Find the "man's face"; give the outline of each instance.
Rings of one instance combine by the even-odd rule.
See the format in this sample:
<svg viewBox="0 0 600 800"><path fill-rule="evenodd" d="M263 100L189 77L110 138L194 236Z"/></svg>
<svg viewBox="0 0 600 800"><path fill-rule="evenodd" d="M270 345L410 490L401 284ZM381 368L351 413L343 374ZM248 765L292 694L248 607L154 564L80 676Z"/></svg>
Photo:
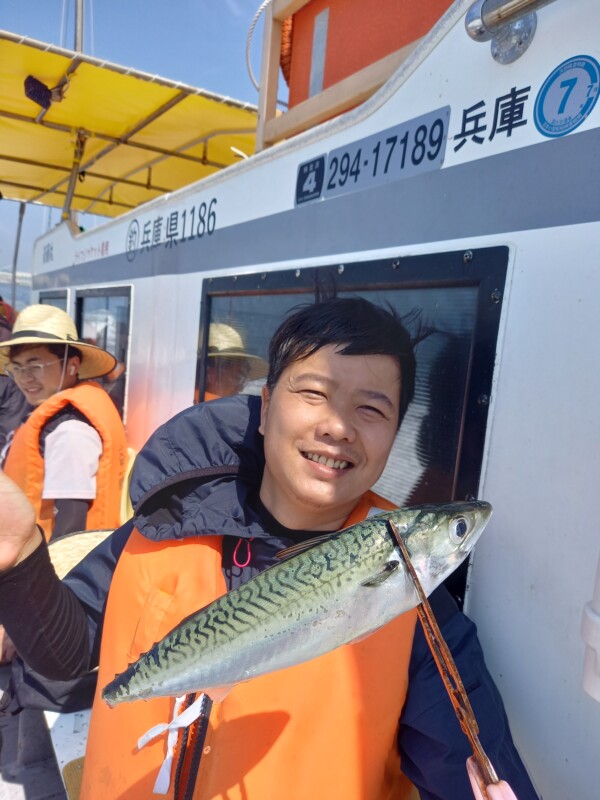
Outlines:
<svg viewBox="0 0 600 800"><path fill-rule="evenodd" d="M63 362L44 345L40 345L25 349L10 358L10 364L25 369L17 370L13 373L15 381L31 405L37 406L60 390L73 385L77 381L76 374L79 363L79 358L75 357L68 360L65 374L63 379Z"/></svg>
<svg viewBox="0 0 600 800"><path fill-rule="evenodd" d="M207 358L206 390L221 397L237 394L243 390L250 370L250 365L247 359L236 357L220 357L216 356Z"/></svg>
<svg viewBox="0 0 600 800"><path fill-rule="evenodd" d="M393 357L382 355L341 355L335 345L322 348L308 358L295 362L284 370L271 394L264 387L260 431L264 436L266 464L260 494L263 503L281 524L292 529L335 530L341 527L363 493L372 487L383 471L396 434L399 411L400 369Z"/></svg>

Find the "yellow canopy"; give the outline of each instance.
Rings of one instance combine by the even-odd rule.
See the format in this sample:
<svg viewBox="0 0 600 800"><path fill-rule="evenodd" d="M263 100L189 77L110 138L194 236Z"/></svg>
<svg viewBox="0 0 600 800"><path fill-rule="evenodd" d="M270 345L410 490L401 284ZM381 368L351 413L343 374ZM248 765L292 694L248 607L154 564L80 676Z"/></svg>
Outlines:
<svg viewBox="0 0 600 800"><path fill-rule="evenodd" d="M113 217L158 196L194 182L240 159L240 152L250 156L255 149L256 107L238 101L0 30L0 190L5 198L63 208L63 219L73 210Z"/></svg>

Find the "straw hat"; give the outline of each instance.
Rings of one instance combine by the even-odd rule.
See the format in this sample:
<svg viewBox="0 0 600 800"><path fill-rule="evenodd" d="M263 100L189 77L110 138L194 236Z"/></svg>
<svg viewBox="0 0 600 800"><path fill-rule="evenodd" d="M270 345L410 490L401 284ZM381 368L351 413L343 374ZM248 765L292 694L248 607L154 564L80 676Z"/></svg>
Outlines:
<svg viewBox="0 0 600 800"><path fill-rule="evenodd" d="M245 351L245 347L242 337L237 330L228 324L215 322L210 324L209 329L208 357L235 358L247 359L251 367L247 380L253 380L265 377L268 371L268 363L260 357Z"/></svg>
<svg viewBox="0 0 600 800"><path fill-rule="evenodd" d="M61 579L92 550L114 532L113 528L97 530L83 531L71 533L50 542L48 549L50 558L57 574Z"/></svg>
<svg viewBox="0 0 600 800"><path fill-rule="evenodd" d="M7 348L18 345L35 345L70 344L81 351L81 364L79 370L79 376L82 380L99 377L107 374L115 368L117 360L113 355L93 344L80 340L74 322L68 314L55 306L43 304L28 306L19 313L10 338L0 343L0 353L8 354Z"/></svg>

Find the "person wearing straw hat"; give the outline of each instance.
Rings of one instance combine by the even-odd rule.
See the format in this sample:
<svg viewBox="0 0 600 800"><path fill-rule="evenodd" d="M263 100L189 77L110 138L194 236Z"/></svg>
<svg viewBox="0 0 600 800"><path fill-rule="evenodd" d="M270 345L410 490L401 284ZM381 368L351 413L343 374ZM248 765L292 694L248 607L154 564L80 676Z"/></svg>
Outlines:
<svg viewBox="0 0 600 800"><path fill-rule="evenodd" d="M134 517L85 558L61 583L56 577L25 497L0 473L0 616L29 667L55 679L70 679L97 665L99 669L82 777L80 800L139 800L159 793L175 799L299 800L408 800L418 793L423 800L465 800L471 792L465 764L470 752L412 609L368 637L301 664L237 684L211 713L206 740L193 715L199 705L193 698L154 697L110 708L102 699L101 689L184 618L273 564L283 548L343 529L392 504L370 490L381 474L415 388L415 342L396 313L359 298L336 298L301 308L280 325L269 345L269 373L261 398L242 394L192 406L159 427L138 455L131 485ZM444 636L453 652L481 724L480 739L500 776L509 779L520 800L539 800L512 741L501 697L487 670L475 630L443 586L435 604ZM193 644L184 636L174 647L175 659ZM231 628L240 631L247 623L226 615ZM26 631L33 627L46 635L33 642ZM269 613L269 600L257 604Z"/></svg>
<svg viewBox="0 0 600 800"><path fill-rule="evenodd" d="M267 376L268 366L265 360L247 351L242 336L235 328L228 324L219 322L212 322L209 327L209 335L206 370L206 388L204 397L206 401L240 393L249 381L253 381Z"/></svg>
<svg viewBox="0 0 600 800"><path fill-rule="evenodd" d="M4 470L26 493L36 511L36 520L48 540L79 530L118 527L120 492L125 469L127 446L123 424L112 400L99 384L90 380L110 373L116 365L115 357L101 348L80 339L74 322L66 312L51 305L31 305L21 311L9 338L0 343L0 352L9 357L5 369L34 410L16 432L4 464Z"/></svg>

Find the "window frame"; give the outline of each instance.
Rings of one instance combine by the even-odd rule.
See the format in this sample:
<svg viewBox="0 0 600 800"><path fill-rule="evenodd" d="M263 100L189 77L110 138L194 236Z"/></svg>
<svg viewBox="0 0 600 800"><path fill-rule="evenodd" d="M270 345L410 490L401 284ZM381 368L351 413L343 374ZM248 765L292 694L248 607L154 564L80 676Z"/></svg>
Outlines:
<svg viewBox="0 0 600 800"><path fill-rule="evenodd" d="M122 410L120 412L125 425L127 418L127 405L129 382L129 364L132 330L132 307L133 287L129 285L118 286L100 287L80 289L75 290L75 323L81 337L83 333L83 316L84 300L91 298L108 298L115 297L126 298L128 302L127 339L125 350L125 367ZM102 384L102 378L98 379Z"/></svg>
<svg viewBox="0 0 600 800"><path fill-rule="evenodd" d="M371 290L398 290L414 288L474 287L478 290L471 353L455 468L453 499L473 499L478 496L489 407L492 390L496 348L510 250L506 245L354 262L344 264L335 262L324 266L295 268L276 271L235 274L203 281L201 305L197 369L195 386L202 398L205 384L208 333L213 298L258 295L287 295L312 293L315 297L323 293L330 293L334 285L339 292L367 292Z"/></svg>

